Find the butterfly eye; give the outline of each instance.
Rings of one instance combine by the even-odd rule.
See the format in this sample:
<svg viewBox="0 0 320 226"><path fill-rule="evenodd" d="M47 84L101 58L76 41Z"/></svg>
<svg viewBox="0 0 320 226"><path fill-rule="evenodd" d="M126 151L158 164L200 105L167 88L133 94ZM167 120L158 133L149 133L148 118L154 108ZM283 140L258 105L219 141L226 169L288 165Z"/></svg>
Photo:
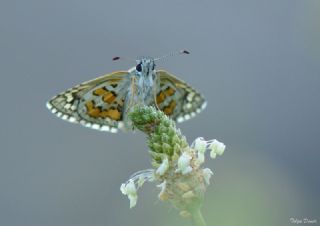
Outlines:
<svg viewBox="0 0 320 226"><path fill-rule="evenodd" d="M139 72L143 71L142 70L141 63L140 63L136 66L136 70Z"/></svg>

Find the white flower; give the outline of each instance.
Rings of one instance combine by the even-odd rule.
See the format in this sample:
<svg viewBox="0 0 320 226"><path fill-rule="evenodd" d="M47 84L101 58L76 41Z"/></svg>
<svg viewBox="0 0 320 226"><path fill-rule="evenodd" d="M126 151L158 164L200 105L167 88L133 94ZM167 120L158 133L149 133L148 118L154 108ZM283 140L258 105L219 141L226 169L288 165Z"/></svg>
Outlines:
<svg viewBox="0 0 320 226"><path fill-rule="evenodd" d="M207 143L202 137L197 138L194 142L194 146L195 150L196 150L200 153L205 153L206 149Z"/></svg>
<svg viewBox="0 0 320 226"><path fill-rule="evenodd" d="M192 171L192 167L190 165L190 160L193 158L187 153L185 152L179 157L178 162L178 170L177 168L176 172L180 172L184 175L187 174Z"/></svg>
<svg viewBox="0 0 320 226"><path fill-rule="evenodd" d="M161 176L164 175L166 171L167 171L169 167L169 163L167 158L165 158L162 162L161 164L156 171L156 175L157 174Z"/></svg>
<svg viewBox="0 0 320 226"><path fill-rule="evenodd" d="M130 203L130 208L134 207L136 205L138 196L137 197L137 192L135 184L133 180L131 178L128 183L124 184L121 185L120 189L123 194L128 196Z"/></svg>
<svg viewBox="0 0 320 226"><path fill-rule="evenodd" d="M138 196L136 195L128 195L128 196L130 203L130 208L132 208L136 205Z"/></svg>
<svg viewBox="0 0 320 226"><path fill-rule="evenodd" d="M211 184L210 183L210 179L213 174L214 173L210 170L212 169L206 168L204 170L203 168L203 173L204 179L207 185Z"/></svg>
<svg viewBox="0 0 320 226"><path fill-rule="evenodd" d="M215 152L211 151L210 153L210 157L213 159L215 159L217 154Z"/></svg>
<svg viewBox="0 0 320 226"><path fill-rule="evenodd" d="M202 162L203 164L205 160L205 156L204 153L198 152L197 157L198 162L201 166Z"/></svg>
<svg viewBox="0 0 320 226"><path fill-rule="evenodd" d="M217 154L218 155L222 155L224 153L225 149L226 146L221 142L220 142L215 139L214 139L211 144L209 148L211 149L211 150L210 154L211 158L215 158Z"/></svg>

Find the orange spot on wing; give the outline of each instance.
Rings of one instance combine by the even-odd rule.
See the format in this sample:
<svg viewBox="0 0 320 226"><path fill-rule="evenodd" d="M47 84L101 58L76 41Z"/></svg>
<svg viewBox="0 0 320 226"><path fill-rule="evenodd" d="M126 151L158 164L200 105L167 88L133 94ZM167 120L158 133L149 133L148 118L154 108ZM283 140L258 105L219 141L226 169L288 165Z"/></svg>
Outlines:
<svg viewBox="0 0 320 226"><path fill-rule="evenodd" d="M119 120L121 115L119 111L115 109L113 110L114 109L110 109L109 112L110 119L111 118L115 120Z"/></svg>
<svg viewBox="0 0 320 226"><path fill-rule="evenodd" d="M172 115L173 112L177 104L176 103L173 99L168 106L163 109L163 112L167 115Z"/></svg>
<svg viewBox="0 0 320 226"><path fill-rule="evenodd" d="M92 110L88 111L88 114L92 117L96 118L99 117L101 110L98 108L93 108L95 109L90 109Z"/></svg>
<svg viewBox="0 0 320 226"><path fill-rule="evenodd" d="M104 118L109 117L109 111L107 110L105 110L100 113L100 117Z"/></svg>
<svg viewBox="0 0 320 226"><path fill-rule="evenodd" d="M93 101L88 101L87 103L86 101L85 107L86 105L88 115L95 118L99 116L100 112L100 109L95 107Z"/></svg>
<svg viewBox="0 0 320 226"><path fill-rule="evenodd" d="M110 109L108 110L103 111L99 114L101 115L99 116L103 118L108 117L114 120L120 120L121 116L121 114L118 110L114 109Z"/></svg>
<svg viewBox="0 0 320 226"><path fill-rule="evenodd" d="M165 99L165 95L162 91L157 95L156 100L156 101L158 105L162 103Z"/></svg>
<svg viewBox="0 0 320 226"><path fill-rule="evenodd" d="M103 101L109 104L111 104L114 100L116 97L112 92L109 92L103 96Z"/></svg>
<svg viewBox="0 0 320 226"><path fill-rule="evenodd" d="M117 121L121 119L121 113L119 110L115 109L104 110L102 111L100 107L97 107L95 106L93 101L87 101L85 105L87 109L87 113L90 117L97 118L105 118L107 117Z"/></svg>
<svg viewBox="0 0 320 226"><path fill-rule="evenodd" d="M170 87L168 87L165 91L166 96L172 96L175 92L175 90Z"/></svg>
<svg viewBox="0 0 320 226"><path fill-rule="evenodd" d="M88 101L88 103L87 101L85 105L88 111L94 107L94 103L92 101Z"/></svg>
<svg viewBox="0 0 320 226"><path fill-rule="evenodd" d="M107 91L104 87L100 88L99 88L93 91L93 94L99 96L101 96L107 93L108 93L108 89Z"/></svg>

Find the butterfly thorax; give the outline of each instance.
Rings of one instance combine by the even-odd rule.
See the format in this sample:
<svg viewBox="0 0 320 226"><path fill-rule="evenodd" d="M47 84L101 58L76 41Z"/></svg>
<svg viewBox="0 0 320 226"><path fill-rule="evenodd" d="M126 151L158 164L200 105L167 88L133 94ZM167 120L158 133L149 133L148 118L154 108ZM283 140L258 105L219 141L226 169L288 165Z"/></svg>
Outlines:
<svg viewBox="0 0 320 226"><path fill-rule="evenodd" d="M133 96L135 96L139 103L147 105L151 103L154 98L154 89L156 81L155 80L156 76L154 59L150 57L142 57L141 59L137 60L137 64L132 76L135 82L135 87L133 87L132 92Z"/></svg>

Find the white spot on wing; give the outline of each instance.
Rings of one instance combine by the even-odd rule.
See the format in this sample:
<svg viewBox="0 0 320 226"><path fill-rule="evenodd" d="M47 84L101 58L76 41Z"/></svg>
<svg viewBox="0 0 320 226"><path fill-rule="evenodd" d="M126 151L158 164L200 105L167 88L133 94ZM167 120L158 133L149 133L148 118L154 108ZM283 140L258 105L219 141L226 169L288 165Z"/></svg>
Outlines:
<svg viewBox="0 0 320 226"><path fill-rule="evenodd" d="M195 93L192 92L188 94L187 99L188 101L192 101L192 99L195 94Z"/></svg>
<svg viewBox="0 0 320 226"><path fill-rule="evenodd" d="M92 128L95 129L99 130L100 129L100 125L96 124L94 124L93 123Z"/></svg>
<svg viewBox="0 0 320 226"><path fill-rule="evenodd" d="M48 109L52 109L53 106L48 102L47 101L46 106Z"/></svg>
<svg viewBox="0 0 320 226"><path fill-rule="evenodd" d="M63 121L64 120L67 120L69 116L65 114L62 116Z"/></svg>
<svg viewBox="0 0 320 226"><path fill-rule="evenodd" d="M66 100L67 102L71 102L73 100L73 96L70 94L68 94L66 95L67 99Z"/></svg>
<svg viewBox="0 0 320 226"><path fill-rule="evenodd" d="M56 108L52 108L51 111L54 115L57 111L57 109Z"/></svg>
<svg viewBox="0 0 320 226"><path fill-rule="evenodd" d="M110 131L110 127L105 125L101 127L100 130L103 131Z"/></svg>
<svg viewBox="0 0 320 226"><path fill-rule="evenodd" d="M64 106L65 109L69 109L71 106L71 104L69 103Z"/></svg>
<svg viewBox="0 0 320 226"><path fill-rule="evenodd" d="M178 121L179 123L184 121L183 117L178 117L177 119L177 123Z"/></svg>
<svg viewBox="0 0 320 226"><path fill-rule="evenodd" d="M92 124L90 123L85 123L84 126L87 127L91 127Z"/></svg>
<svg viewBox="0 0 320 226"><path fill-rule="evenodd" d="M71 117L68 119L71 123L75 123L76 122L76 118L75 117Z"/></svg>

